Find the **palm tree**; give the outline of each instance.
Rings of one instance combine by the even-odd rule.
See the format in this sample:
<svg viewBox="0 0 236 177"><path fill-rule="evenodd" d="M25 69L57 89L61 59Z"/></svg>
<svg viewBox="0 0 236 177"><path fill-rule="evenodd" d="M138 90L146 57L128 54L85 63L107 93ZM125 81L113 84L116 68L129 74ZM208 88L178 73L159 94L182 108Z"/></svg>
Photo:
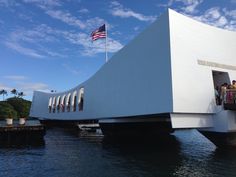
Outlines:
<svg viewBox="0 0 236 177"><path fill-rule="evenodd" d="M3 95L4 89L3 89L1 90L0 91L0 95Z"/></svg>
<svg viewBox="0 0 236 177"><path fill-rule="evenodd" d="M18 92L18 97L22 97L26 95L22 92Z"/></svg>
<svg viewBox="0 0 236 177"><path fill-rule="evenodd" d="M16 96L18 93L19 92L15 89L13 89L12 88L11 93L15 95L15 98Z"/></svg>
<svg viewBox="0 0 236 177"><path fill-rule="evenodd" d="M7 95L7 91L5 89L1 89L3 90L0 90L0 95L3 95L3 102L4 100L4 96Z"/></svg>

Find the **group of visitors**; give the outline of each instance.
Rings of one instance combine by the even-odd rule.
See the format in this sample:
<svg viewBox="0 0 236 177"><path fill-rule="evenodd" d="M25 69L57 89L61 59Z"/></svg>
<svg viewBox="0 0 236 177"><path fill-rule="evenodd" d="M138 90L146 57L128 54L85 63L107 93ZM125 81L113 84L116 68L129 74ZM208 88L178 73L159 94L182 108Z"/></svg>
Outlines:
<svg viewBox="0 0 236 177"><path fill-rule="evenodd" d="M215 89L216 103L217 105L221 105L223 103L229 103L231 104L236 102L236 80L234 80L233 79L232 84L230 84L226 83L222 84L220 88L217 85Z"/></svg>

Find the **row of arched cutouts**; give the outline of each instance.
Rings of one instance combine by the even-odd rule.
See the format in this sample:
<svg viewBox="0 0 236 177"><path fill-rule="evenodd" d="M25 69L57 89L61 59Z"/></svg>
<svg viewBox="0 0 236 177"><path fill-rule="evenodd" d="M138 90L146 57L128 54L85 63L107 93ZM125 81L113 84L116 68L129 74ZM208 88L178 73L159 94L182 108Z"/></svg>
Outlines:
<svg viewBox="0 0 236 177"><path fill-rule="evenodd" d="M50 97L49 100L48 105L49 113L64 112L69 112L73 111L73 112L77 111L77 106L79 111L82 111L84 106L84 88L80 88L79 91L76 90L71 93L66 94L53 97Z"/></svg>

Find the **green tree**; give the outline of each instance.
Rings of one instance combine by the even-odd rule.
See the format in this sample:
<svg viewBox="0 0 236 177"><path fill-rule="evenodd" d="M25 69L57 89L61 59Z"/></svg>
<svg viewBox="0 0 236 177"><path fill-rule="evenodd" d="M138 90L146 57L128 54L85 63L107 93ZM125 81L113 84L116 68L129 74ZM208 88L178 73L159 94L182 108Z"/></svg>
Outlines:
<svg viewBox="0 0 236 177"><path fill-rule="evenodd" d="M18 92L18 97L22 98L22 97L26 95L22 92Z"/></svg>
<svg viewBox="0 0 236 177"><path fill-rule="evenodd" d="M4 96L7 95L7 91L5 89L1 89L3 90L0 90L0 95L3 95L3 102L4 100Z"/></svg>
<svg viewBox="0 0 236 177"><path fill-rule="evenodd" d="M15 98L17 96L18 92L16 89L12 89L11 92L14 96L15 94Z"/></svg>
<svg viewBox="0 0 236 177"><path fill-rule="evenodd" d="M20 118L27 118L29 115L31 104L31 102L23 99L24 98L13 97L12 98L8 98L7 101L10 105L12 105L15 110L17 113L17 117Z"/></svg>
<svg viewBox="0 0 236 177"><path fill-rule="evenodd" d="M14 110L13 105L12 107L9 103L5 102L0 102L0 119L13 118L17 118L17 112Z"/></svg>

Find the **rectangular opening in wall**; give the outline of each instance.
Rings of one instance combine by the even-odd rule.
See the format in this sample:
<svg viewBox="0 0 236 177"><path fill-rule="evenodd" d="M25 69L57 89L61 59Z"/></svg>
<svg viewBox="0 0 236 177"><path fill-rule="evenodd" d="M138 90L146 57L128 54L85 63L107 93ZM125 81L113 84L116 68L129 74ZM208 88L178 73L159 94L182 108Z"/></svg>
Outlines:
<svg viewBox="0 0 236 177"><path fill-rule="evenodd" d="M222 85L225 84L230 84L230 80L228 72L217 71L213 70L212 72L213 78L214 89L216 102L217 105L221 105L221 104L224 100L224 90L222 90Z"/></svg>
<svg viewBox="0 0 236 177"><path fill-rule="evenodd" d="M84 88L82 88L84 87L80 88L79 93L79 100L78 101L79 111L83 111L84 107Z"/></svg>

